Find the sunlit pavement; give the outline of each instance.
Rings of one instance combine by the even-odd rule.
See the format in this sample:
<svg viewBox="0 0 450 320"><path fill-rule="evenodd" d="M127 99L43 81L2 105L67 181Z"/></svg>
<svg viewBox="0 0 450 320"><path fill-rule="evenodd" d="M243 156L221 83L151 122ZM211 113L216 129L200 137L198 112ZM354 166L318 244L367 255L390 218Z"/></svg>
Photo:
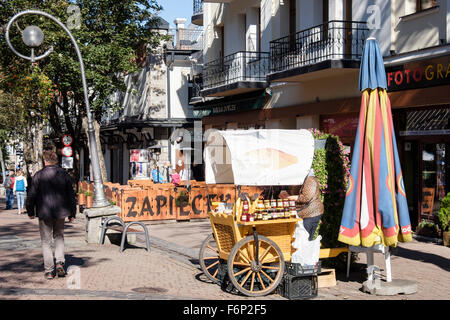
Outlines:
<svg viewBox="0 0 450 320"><path fill-rule="evenodd" d="M151 252L146 252L144 243L139 242L120 253L117 245L86 244L84 240L84 215L78 215L74 223L66 223L65 239L66 247L66 265L73 271L69 277L46 280L43 276L43 265L37 220L31 220L25 215L18 215L16 210L0 210L0 299L131 299L135 300L148 299L255 299L240 295L230 294L224 291L217 285L207 281L198 267L198 251L202 242L211 231L209 221L205 220L198 221L149 224ZM416 280L418 284L418 292L411 295L400 295L384 297L363 293L360 289L365 278L364 272L359 268L351 269L350 278L346 279L345 271L337 271L337 286L329 288L320 288L317 300L370 300L374 299L409 300L421 300L450 299L450 248L435 244L414 241L406 244L400 244L392 258L392 275L394 279L403 279ZM384 262L382 254L375 254L375 263L384 271ZM284 299L275 293L258 299ZM365 255L360 254L359 266L365 263ZM4 209L4 201L0 201L0 207Z"/></svg>

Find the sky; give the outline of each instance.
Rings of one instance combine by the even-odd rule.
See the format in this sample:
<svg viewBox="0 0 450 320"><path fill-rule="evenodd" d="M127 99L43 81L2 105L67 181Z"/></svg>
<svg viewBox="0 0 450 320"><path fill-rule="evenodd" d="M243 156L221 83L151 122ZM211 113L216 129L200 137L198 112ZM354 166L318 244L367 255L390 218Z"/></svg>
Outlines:
<svg viewBox="0 0 450 320"><path fill-rule="evenodd" d="M193 0L157 0L157 3L163 7L163 10L158 14L170 24L170 28L175 28L173 21L177 18L186 18L186 27L191 23L191 19L193 12Z"/></svg>

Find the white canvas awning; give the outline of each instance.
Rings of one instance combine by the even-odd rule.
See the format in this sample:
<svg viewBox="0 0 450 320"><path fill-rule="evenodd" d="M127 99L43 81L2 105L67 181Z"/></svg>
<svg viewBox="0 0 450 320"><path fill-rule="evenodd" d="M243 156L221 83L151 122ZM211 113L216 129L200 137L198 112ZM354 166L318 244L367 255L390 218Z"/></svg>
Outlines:
<svg viewBox="0 0 450 320"><path fill-rule="evenodd" d="M205 164L205 179L207 184L214 184L231 183L237 185L262 186L277 185L302 185L311 167L314 154L314 138L308 130L293 130L259 129L257 130L238 130L216 131L208 135L204 154Z"/></svg>

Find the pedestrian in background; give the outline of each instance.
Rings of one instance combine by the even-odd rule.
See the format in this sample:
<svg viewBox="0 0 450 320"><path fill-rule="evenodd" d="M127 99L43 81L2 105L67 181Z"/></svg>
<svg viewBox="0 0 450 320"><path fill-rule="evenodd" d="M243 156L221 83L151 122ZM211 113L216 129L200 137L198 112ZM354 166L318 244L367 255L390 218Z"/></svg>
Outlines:
<svg viewBox="0 0 450 320"><path fill-rule="evenodd" d="M164 164L162 172L163 182L164 183L171 183L172 181L172 172L171 163L168 161L167 160Z"/></svg>
<svg viewBox="0 0 450 320"><path fill-rule="evenodd" d="M8 177L6 177L4 185L6 190L6 210L11 210L13 209L14 201L14 190L13 192L15 178L14 177L14 171L11 170Z"/></svg>
<svg viewBox="0 0 450 320"><path fill-rule="evenodd" d="M59 277L64 277L65 273L64 266L65 262L64 247L64 222L67 217L71 223L75 218L76 212L76 200L71 178L67 172L58 166L58 158L55 152L47 149L43 154L44 168L37 172L33 177L26 202L26 206L30 219L39 218L39 225L43 254L45 274L45 278L49 280L55 278L55 267L53 254L51 246L53 236L55 245L56 273Z"/></svg>
<svg viewBox="0 0 450 320"><path fill-rule="evenodd" d="M28 185L27 180L24 176L22 171L18 170L16 174L15 181L13 189L13 194L16 196L17 200L18 212L19 216L22 212L22 208L24 208L27 187Z"/></svg>
<svg viewBox="0 0 450 320"><path fill-rule="evenodd" d="M154 183L162 183L163 181L163 177L161 173L158 169L157 164L154 164L153 166L152 175L152 179Z"/></svg>

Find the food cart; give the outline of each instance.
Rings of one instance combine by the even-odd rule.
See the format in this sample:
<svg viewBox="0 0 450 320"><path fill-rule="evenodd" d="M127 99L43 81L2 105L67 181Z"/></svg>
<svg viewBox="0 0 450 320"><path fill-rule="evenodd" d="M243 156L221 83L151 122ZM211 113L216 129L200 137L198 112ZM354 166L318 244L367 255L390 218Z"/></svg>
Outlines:
<svg viewBox="0 0 450 320"><path fill-rule="evenodd" d="M248 186L256 186L268 188L279 186L301 185L308 174L312 164L314 153L314 138L308 130L289 130L261 129L259 130L237 130L216 132L213 137L208 137L204 153L205 163L205 177L207 187L216 184L234 184L237 196L235 203L210 202L208 215L214 232L206 238L201 247L199 261L204 274L212 281L218 283L224 268L233 286L241 293L248 296L262 296L273 292L278 286L285 275L286 263L291 261L291 255L295 250L292 246L294 232L299 219L291 202L288 209L280 203L279 199L262 199L261 194L253 194L243 191Z"/></svg>

